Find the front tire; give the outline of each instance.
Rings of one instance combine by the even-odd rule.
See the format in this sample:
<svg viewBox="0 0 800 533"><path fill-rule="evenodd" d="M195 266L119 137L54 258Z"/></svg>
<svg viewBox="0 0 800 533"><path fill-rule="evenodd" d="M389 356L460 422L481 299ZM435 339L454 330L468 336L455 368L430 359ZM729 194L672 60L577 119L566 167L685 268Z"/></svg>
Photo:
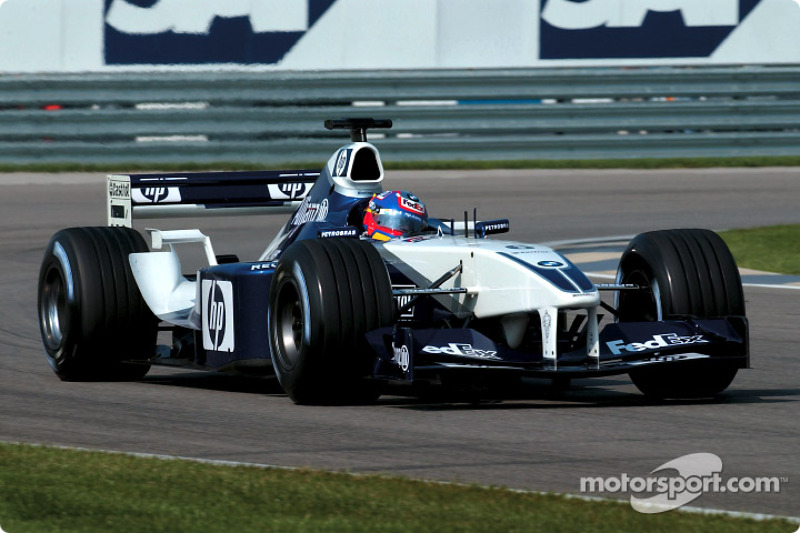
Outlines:
<svg viewBox="0 0 800 533"><path fill-rule="evenodd" d="M133 277L128 261L129 253L149 251L140 233L128 228L87 227L62 229L52 237L46 249L40 271L38 305L40 330L48 362L61 380L73 381L141 379L150 368L149 364L136 364L127 362L135 359L146 360L152 357L155 348L158 321L145 304Z"/></svg>
<svg viewBox="0 0 800 533"><path fill-rule="evenodd" d="M394 320L394 303L388 273L380 256L372 244L354 239L301 240L290 246L282 256L274 273L270 293L268 324L273 366L281 385L294 402L301 404L361 403L373 401L380 395L380 383L370 379L374 359L370 357L363 335L368 331L391 325Z"/></svg>
<svg viewBox="0 0 800 533"><path fill-rule="evenodd" d="M699 229L681 229L648 232L639 235L632 240L622 256L617 276L618 282L640 285L641 291L622 291L618 297L618 320L622 322L674 320L745 315L745 301L739 272L733 257L724 241L713 231ZM739 367L728 362L705 359L682 365L648 365L630 372L631 380L643 394L656 398L692 398L712 396L725 390L735 377Z"/></svg>

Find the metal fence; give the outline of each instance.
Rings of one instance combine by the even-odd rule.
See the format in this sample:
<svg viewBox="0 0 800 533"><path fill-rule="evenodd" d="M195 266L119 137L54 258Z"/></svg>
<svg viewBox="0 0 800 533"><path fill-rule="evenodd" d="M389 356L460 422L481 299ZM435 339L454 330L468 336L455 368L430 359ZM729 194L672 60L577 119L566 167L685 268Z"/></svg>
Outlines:
<svg viewBox="0 0 800 533"><path fill-rule="evenodd" d="M750 67L641 68L331 72L179 72L48 75L0 75L0 163L20 164L57 162L106 164L246 162L270 165L285 163L322 163L343 141L341 132L333 133L322 128L323 119L358 116L393 118L395 126L384 138L372 135L387 161L562 159L763 155L800 155L800 66Z"/></svg>

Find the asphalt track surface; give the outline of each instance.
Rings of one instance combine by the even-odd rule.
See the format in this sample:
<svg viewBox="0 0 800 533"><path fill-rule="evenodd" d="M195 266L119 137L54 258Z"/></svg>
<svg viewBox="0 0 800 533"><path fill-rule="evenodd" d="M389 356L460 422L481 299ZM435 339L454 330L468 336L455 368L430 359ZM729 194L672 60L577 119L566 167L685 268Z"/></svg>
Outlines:
<svg viewBox="0 0 800 533"><path fill-rule="evenodd" d="M800 360L797 348L800 291L778 288L749 287L745 289L752 336L752 369L741 371L728 392L713 400L654 403L645 400L625 376L575 381L569 390L557 391L544 381L529 381L519 397L499 403L468 404L446 399L440 402L420 401L395 387L374 406L328 407L295 406L272 381L155 367L141 383L68 383L59 381L45 362L36 319L36 283L43 250L51 234L62 227L104 224L104 177L99 175L0 175L0 269L0 440L193 457L214 460L307 467L497 485L529 490L579 493L581 477L645 476L666 462L686 454L702 452L716 453L724 463L723 477L778 477L780 493L705 493L692 506L800 517ZM547 242L634 234L645 230L678 227L734 228L800 222L800 169L725 170L683 171L567 171L397 172L388 176L386 187L412 189L436 215L459 218L476 206L481 218L509 217L512 222L511 240ZM199 227L211 234L217 253L238 253L243 260L255 259L285 217L279 216L146 222L160 228ZM627 500L630 493L604 495Z"/></svg>

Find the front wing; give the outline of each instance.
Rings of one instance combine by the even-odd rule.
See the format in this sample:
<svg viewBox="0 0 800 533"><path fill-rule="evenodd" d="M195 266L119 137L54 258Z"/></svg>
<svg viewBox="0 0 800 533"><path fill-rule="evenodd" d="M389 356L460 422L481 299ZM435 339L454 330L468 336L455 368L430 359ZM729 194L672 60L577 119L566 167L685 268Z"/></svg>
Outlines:
<svg viewBox="0 0 800 533"><path fill-rule="evenodd" d="M441 329L415 329L398 326L369 332L367 339L378 355L375 365L375 377L381 379L394 379L408 381L456 369L515 370L534 377L552 377L556 374L568 377L588 377L628 373L633 368L645 365L677 364L687 361L705 359L728 360L737 367L747 367L749 363L749 345L747 321L745 317L732 316L724 318L617 323L608 324L600 333L600 349L597 357L587 356L586 348L558 353L555 360L543 358L541 350L525 351L513 350L492 340L476 330L465 328Z"/></svg>

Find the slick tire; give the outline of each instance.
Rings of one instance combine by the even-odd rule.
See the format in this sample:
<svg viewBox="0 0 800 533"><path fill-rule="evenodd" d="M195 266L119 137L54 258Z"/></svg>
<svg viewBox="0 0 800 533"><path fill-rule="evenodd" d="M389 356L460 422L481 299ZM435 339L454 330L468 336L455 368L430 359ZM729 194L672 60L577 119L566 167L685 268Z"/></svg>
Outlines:
<svg viewBox="0 0 800 533"><path fill-rule="evenodd" d="M293 401L299 404L333 404L374 402L380 394L380 382L370 379L374 361L364 339L365 332L394 323L395 307L388 272L376 249L369 242L352 239L301 240L291 245L281 257L271 284L268 318L268 328L274 370L281 385Z"/></svg>
<svg viewBox="0 0 800 533"><path fill-rule="evenodd" d="M128 260L129 253L149 251L140 233L129 228L105 227L81 227L61 230L52 237L46 249L40 271L38 287L38 310L40 330L48 362L57 375L66 381L133 380L142 378L151 367L145 362L153 356L156 343L158 321L145 304L133 277ZM129 363L137 359L144 363Z"/></svg>
<svg viewBox="0 0 800 533"><path fill-rule="evenodd" d="M715 232L699 229L680 229L648 232L635 236L621 257L617 278L619 282L639 285L643 291L620 291L617 303L619 322L673 320L745 315L745 303L739 271L733 257L724 241ZM647 396L658 398L692 398L713 396L725 390L735 377L738 367L726 362L707 360L699 360L687 364L672 366L650 365L630 372L630 377L639 390Z"/></svg>

